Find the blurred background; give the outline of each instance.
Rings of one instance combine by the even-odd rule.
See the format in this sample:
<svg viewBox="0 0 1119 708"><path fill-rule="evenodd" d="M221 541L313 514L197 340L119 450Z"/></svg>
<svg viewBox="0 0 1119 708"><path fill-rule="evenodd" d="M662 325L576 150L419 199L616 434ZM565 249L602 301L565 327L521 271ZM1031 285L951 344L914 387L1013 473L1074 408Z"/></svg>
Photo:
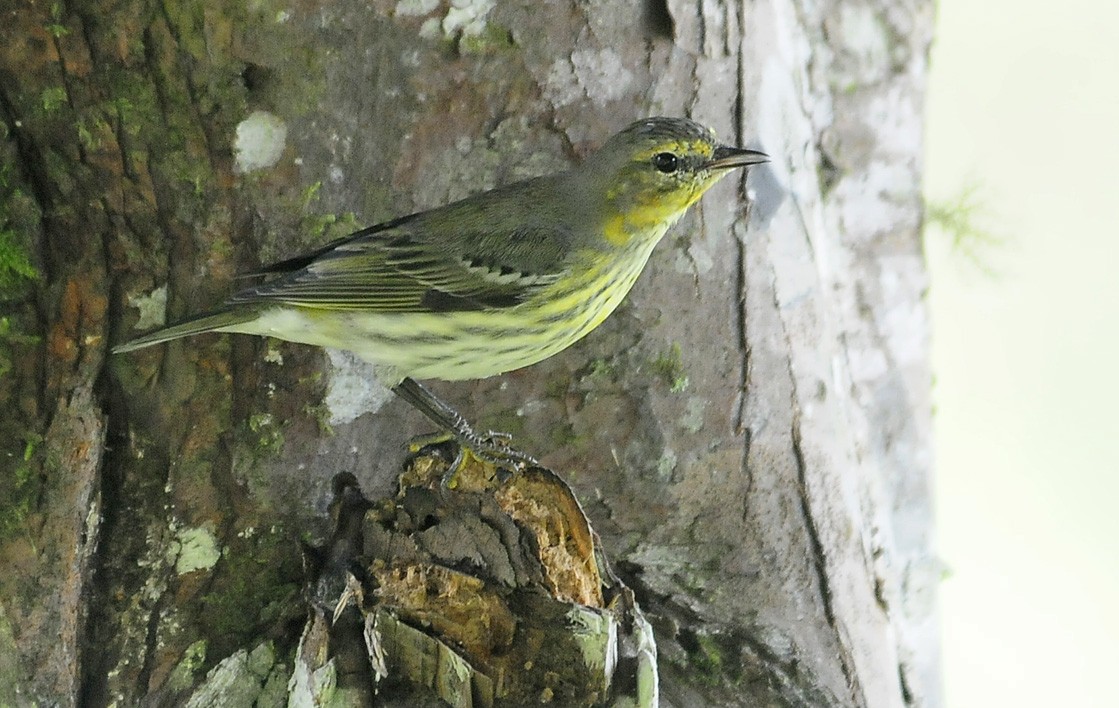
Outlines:
<svg viewBox="0 0 1119 708"><path fill-rule="evenodd" d="M939 545L946 566L942 600L946 705L952 708L975 706L1115 706L1114 676L1119 667L1119 351L1119 177L1119 13L1113 4L1080 0L1059 3L941 0L928 99L926 192L932 221L925 236L932 275Z"/></svg>

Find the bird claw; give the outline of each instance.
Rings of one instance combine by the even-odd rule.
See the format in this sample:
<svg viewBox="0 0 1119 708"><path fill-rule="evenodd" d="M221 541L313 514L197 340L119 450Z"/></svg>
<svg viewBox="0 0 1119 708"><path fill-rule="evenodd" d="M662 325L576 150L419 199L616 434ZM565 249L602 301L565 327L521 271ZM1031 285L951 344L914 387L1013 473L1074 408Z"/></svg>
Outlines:
<svg viewBox="0 0 1119 708"><path fill-rule="evenodd" d="M515 474L528 467L538 465L537 459L511 447L512 435L503 432L489 431L483 434L478 434L471 431L460 434L450 431L443 431L436 433L418 436L409 441L408 448L410 452L417 453L425 447L455 441L457 450L456 455L442 476L441 484L444 488L453 489L455 485L455 478L466 465L471 457L475 459L493 466L499 483L504 484Z"/></svg>
<svg viewBox="0 0 1119 708"><path fill-rule="evenodd" d="M490 444L500 445L509 450L513 435L508 433L490 430L479 436L474 436L479 440L487 442Z"/></svg>

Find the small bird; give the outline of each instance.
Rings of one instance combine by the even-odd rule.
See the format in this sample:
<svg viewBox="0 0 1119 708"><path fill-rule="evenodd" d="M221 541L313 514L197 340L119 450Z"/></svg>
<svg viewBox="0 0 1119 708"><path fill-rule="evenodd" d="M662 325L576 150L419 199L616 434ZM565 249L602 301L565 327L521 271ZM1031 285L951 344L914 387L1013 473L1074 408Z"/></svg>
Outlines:
<svg viewBox="0 0 1119 708"><path fill-rule="evenodd" d="M457 380L485 378L539 362L571 346L604 321L628 293L663 235L713 184L733 169L769 161L765 153L718 144L713 131L687 119L655 117L637 121L609 139L600 150L569 171L510 184L434 209L368 227L318 249L266 267L259 274L272 277L234 294L221 308L147 334L114 348L117 354L204 332L244 333L348 350L379 366L380 379L476 455L507 466L533 462L532 458L509 447L507 435L475 432L464 418L414 379Z"/></svg>

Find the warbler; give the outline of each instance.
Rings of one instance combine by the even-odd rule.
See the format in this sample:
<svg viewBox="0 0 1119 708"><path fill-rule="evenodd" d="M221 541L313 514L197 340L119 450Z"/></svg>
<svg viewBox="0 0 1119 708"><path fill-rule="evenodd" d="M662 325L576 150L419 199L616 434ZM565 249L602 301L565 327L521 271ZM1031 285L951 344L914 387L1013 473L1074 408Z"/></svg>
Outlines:
<svg viewBox="0 0 1119 708"><path fill-rule="evenodd" d="M484 378L534 364L567 348L601 324L627 295L663 235L714 183L734 169L768 161L764 153L719 144L712 130L688 119L652 117L628 125L578 166L564 172L509 184L444 206L365 228L321 248L263 268L264 282L235 293L222 307L147 334L113 349L117 354L204 332L244 333L348 350L378 365L382 381L478 455L506 462L531 462L531 457L512 450L501 434L477 434L463 417L414 380L427 378L455 380Z"/></svg>

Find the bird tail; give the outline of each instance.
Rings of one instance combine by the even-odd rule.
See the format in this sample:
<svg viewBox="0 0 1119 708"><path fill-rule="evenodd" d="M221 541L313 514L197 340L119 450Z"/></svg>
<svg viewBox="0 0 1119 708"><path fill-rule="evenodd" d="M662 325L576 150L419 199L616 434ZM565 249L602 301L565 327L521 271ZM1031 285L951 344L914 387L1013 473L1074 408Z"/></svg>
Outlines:
<svg viewBox="0 0 1119 708"><path fill-rule="evenodd" d="M112 352L115 354L128 352L168 341L193 335L217 330L251 321L257 318L260 313L251 308L236 308L216 311L199 315L167 327L149 333L125 343L113 347Z"/></svg>

